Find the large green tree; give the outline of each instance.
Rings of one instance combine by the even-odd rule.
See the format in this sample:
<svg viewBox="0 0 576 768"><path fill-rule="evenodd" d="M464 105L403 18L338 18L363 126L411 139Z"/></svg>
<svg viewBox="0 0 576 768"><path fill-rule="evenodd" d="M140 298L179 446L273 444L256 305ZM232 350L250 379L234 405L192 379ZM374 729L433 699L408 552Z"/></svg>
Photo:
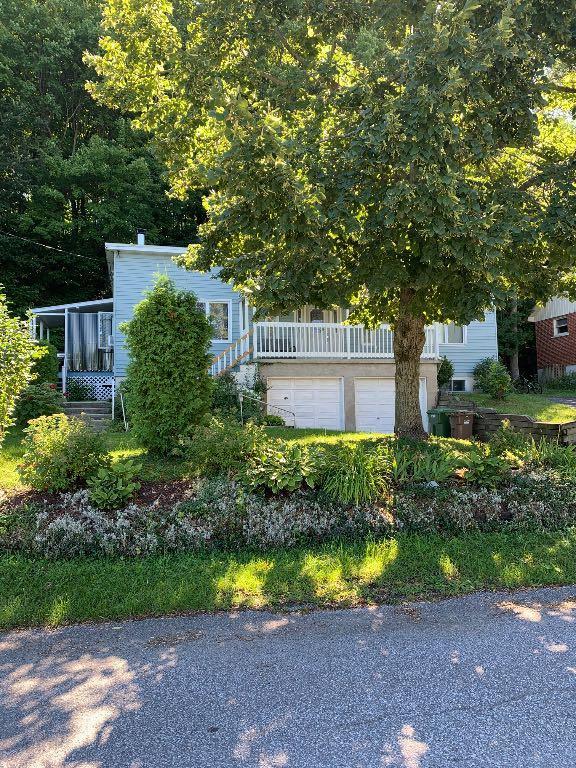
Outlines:
<svg viewBox="0 0 576 768"><path fill-rule="evenodd" d="M202 213L198 195L192 193L184 201L167 200L165 170L147 136L133 130L121 115L95 102L84 88L90 72L83 60L84 51L97 49L101 12L98 0L4 0L0 5L0 273L13 309L22 312L29 306L95 298L109 292L103 240L133 240L135 227L146 227L154 242L190 242ZM30 239L62 250L53 250L34 245Z"/></svg>
<svg viewBox="0 0 576 768"><path fill-rule="evenodd" d="M426 322L469 322L513 291L542 297L554 289L574 254L574 153L557 149L532 157L543 124L558 118L546 108L551 93L570 100L575 92L569 74L574 65L576 0L459 0L424 3L411 0L203 0L107 0L101 55L90 59L101 78L92 88L104 104L134 112L137 125L153 133L177 194L202 185L211 189L201 243L189 249L186 266L204 269L217 265L265 312L287 310L306 303L322 306L346 304L353 308L352 320L373 324L390 320L395 330L397 432L407 435L422 435L418 393L419 364Z"/></svg>

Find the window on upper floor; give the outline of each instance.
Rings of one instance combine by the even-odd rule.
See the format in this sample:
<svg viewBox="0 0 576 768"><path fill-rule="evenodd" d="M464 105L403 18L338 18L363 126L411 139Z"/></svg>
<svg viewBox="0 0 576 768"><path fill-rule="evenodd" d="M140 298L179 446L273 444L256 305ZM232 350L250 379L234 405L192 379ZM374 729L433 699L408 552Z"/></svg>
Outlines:
<svg viewBox="0 0 576 768"><path fill-rule="evenodd" d="M203 310L210 321L214 331L213 342L221 341L230 342L231 321L230 317L231 311L231 307L230 302L224 301L203 301L201 299L198 303L199 308Z"/></svg>
<svg viewBox="0 0 576 768"><path fill-rule="evenodd" d="M453 323L448 323L443 326L443 344L466 344L466 328L463 326L457 325Z"/></svg>
<svg viewBox="0 0 576 768"><path fill-rule="evenodd" d="M554 336L565 336L569 334L568 321L567 317L560 317L554 319Z"/></svg>

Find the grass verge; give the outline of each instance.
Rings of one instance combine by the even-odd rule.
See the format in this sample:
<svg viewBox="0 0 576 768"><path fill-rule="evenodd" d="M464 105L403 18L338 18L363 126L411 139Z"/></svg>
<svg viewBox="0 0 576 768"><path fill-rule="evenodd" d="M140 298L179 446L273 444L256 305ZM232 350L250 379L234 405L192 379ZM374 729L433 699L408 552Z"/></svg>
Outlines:
<svg viewBox="0 0 576 768"><path fill-rule="evenodd" d="M560 423L576 420L576 408L562 403L554 403L549 398L553 395L511 394L503 401L492 399L489 395L482 393L464 393L460 399L474 402L483 407L492 408L501 413L517 414L529 416L537 421Z"/></svg>
<svg viewBox="0 0 576 768"><path fill-rule="evenodd" d="M323 546L264 552L212 552L131 559L80 559L60 562L6 555L0 558L0 627L4 629L36 625L55 626L66 623L246 607L255 608L281 608L291 604L315 606L350 606L372 601L387 602L425 597L458 595L480 589L514 588L576 583L576 531L548 533L515 533L471 534L455 537L400 535L386 540L328 544Z"/></svg>

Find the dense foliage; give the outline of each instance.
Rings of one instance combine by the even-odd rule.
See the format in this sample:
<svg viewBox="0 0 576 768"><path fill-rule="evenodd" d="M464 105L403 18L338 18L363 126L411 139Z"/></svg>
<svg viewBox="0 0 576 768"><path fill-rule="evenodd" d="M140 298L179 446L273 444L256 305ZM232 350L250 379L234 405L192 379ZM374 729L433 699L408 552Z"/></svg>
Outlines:
<svg viewBox="0 0 576 768"><path fill-rule="evenodd" d="M499 400L505 399L508 394L513 391L513 385L511 377L505 365L501 362L492 358L485 358L476 365L473 372L476 387L493 398Z"/></svg>
<svg viewBox="0 0 576 768"><path fill-rule="evenodd" d="M576 44L573 22L576 0L518 0L378 3L347 0L330 4L298 0L289 3L207 0L199 5L165 0L107 0L100 56L90 58L102 80L91 87L107 106L135 109L138 125L153 133L169 168L174 189L180 194L197 185L209 187L207 222L201 228L201 243L191 247L183 263L196 269L222 265L222 275L248 290L254 306L267 313L288 311L307 303L321 308L344 304L353 308L352 320L374 323L390 320L395 326L396 390L396 429L402 434L423 435L419 403L419 363L427 321L467 323L516 290L518 296L546 297L572 269L574 242L574 153L576 130L569 114L574 105Z"/></svg>
<svg viewBox="0 0 576 768"><path fill-rule="evenodd" d="M454 375L454 364L446 356L442 356L437 373L437 383L439 388L442 389L446 388L450 383Z"/></svg>
<svg viewBox="0 0 576 768"><path fill-rule="evenodd" d="M104 460L105 452L103 438L81 420L60 414L49 416L43 416L31 422L25 430L24 453L19 466L19 471L23 480L35 489L50 491L65 490L86 479L95 473Z"/></svg>
<svg viewBox="0 0 576 768"><path fill-rule="evenodd" d="M57 349L54 345L47 341L38 341L38 347L37 354L32 371L32 378L35 384L39 384L44 383L53 384L57 383L59 369L57 353Z"/></svg>
<svg viewBox="0 0 576 768"><path fill-rule="evenodd" d="M31 378L34 361L38 348L30 336L28 324L12 316L8 311L5 295L0 292L0 446L3 440L6 429L14 423L13 413L19 397L26 387Z"/></svg>
<svg viewBox="0 0 576 768"><path fill-rule="evenodd" d="M196 232L197 221L203 217L198 195L192 193L182 201L167 199L164 169L148 139L130 127L125 118L96 103L84 89L90 72L83 61L83 52L97 49L101 11L98 0L4 0L0 5L0 273L14 310L21 313L28 307L97 298L110 290L103 246L104 240L133 242L135 227L146 227L151 240L159 243L188 244ZM60 248L66 252L39 247L29 240ZM22 241L5 233L28 239Z"/></svg>
<svg viewBox="0 0 576 768"><path fill-rule="evenodd" d="M21 394L18 400L14 413L14 418L17 424L21 426L25 425L29 421L37 418L63 412L64 408L64 399L62 395L55 387L55 385L44 382L30 384Z"/></svg>
<svg viewBox="0 0 576 768"><path fill-rule="evenodd" d="M211 405L212 380L208 371L211 358L209 351L213 331L210 322L198 307L197 300L193 292L177 290L167 277L161 276L154 287L135 308L132 319L123 326L130 358L125 385L130 423L135 437L148 449L156 453L169 453L177 447L178 439L194 425L199 424Z"/></svg>

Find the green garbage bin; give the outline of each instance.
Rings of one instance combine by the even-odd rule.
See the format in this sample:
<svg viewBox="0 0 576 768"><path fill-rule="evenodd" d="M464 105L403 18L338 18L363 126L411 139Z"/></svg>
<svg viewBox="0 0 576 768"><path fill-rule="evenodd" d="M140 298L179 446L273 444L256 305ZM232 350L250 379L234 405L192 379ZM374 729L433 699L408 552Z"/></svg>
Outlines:
<svg viewBox="0 0 576 768"><path fill-rule="evenodd" d="M429 424L429 431L431 435L442 437L451 437L451 430L450 417L452 410L448 408L439 407L428 410Z"/></svg>

